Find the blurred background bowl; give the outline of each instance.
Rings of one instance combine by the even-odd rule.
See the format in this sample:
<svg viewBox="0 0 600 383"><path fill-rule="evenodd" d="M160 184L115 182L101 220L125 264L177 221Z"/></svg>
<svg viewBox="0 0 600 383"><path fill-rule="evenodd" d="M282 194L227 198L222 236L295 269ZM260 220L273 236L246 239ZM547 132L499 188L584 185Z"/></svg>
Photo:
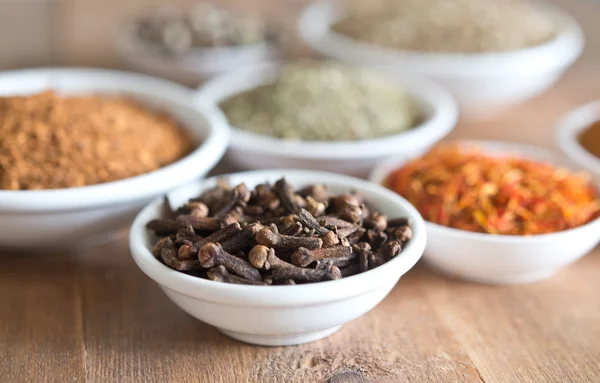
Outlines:
<svg viewBox="0 0 600 383"><path fill-rule="evenodd" d="M82 187L50 190L0 191L0 247L22 250L45 251L77 247L111 238L113 233L129 224L142 207L155 198L178 186L202 177L217 163L224 153L229 139L228 125L222 113L217 109L195 105L191 102L194 93L183 86L143 75L105 70L81 69L33 69L0 73L0 95L6 96L35 94L47 90L53 90L61 94L89 94L120 95L130 97L148 107L165 113L176 119L198 142L198 147L187 156L169 165L148 173L118 181Z"/></svg>
<svg viewBox="0 0 600 383"><path fill-rule="evenodd" d="M600 242L600 217L590 222L574 229L548 234L530 236L496 235L472 232L456 229L425 221L428 237L428 241L423 259L435 270L449 276L475 282L495 284L511 284L532 282L548 278L566 266L574 262L592 250ZM481 147L487 154L515 155L564 167L569 167L561 157L548 150L526 145L504 142L468 140L462 141L465 145ZM387 160L374 169L369 180L383 185L389 173L407 163L410 158L396 158Z"/></svg>
<svg viewBox="0 0 600 383"><path fill-rule="evenodd" d="M557 143L560 148L568 158L591 173L595 180L600 183L600 158L589 152L579 143L578 137L584 130L588 128L594 123L600 121L600 101L594 101L579 107L568 113L557 125L556 134Z"/></svg>
<svg viewBox="0 0 600 383"><path fill-rule="evenodd" d="M413 236L401 253L390 261L372 270L339 280L290 286L257 286L222 283L191 276L168 268L150 253L157 238L145 227L148 221L162 217L162 199L156 199L135 218L130 235L130 247L134 260L143 272L158 283L169 298L178 306L191 315L217 328L230 337L253 344L276 346L299 344L309 342L329 336L344 324L366 313L378 304L391 290L400 278L414 266L421 256L425 247L426 237L424 222L419 213L404 199L383 187L358 179L337 174L311 171L291 170L274 170L270 171L257 171L225 175L232 185L244 182L251 190L258 184L266 182L274 183L283 176L292 184L299 188L315 183L323 183L334 194L355 191L363 195L369 208L386 214L390 217L410 217L412 221ZM216 185L218 177L191 183L168 194L172 208L180 206L203 191Z"/></svg>
<svg viewBox="0 0 600 383"><path fill-rule="evenodd" d="M411 75L395 75L389 79L395 82L416 101L424 116L423 120L413 128L404 132L374 139L340 142L290 141L253 133L232 126L232 138L228 153L228 157L233 164L244 169L261 169L286 168L309 169L331 171L360 176L366 176L373 166L386 157L402 154L410 155L422 153L444 137L455 127L458 116L457 106L453 98L446 90L427 80ZM237 94L272 82L280 71L281 64L276 63L243 69L223 75L209 81L199 88L196 99L196 103L217 106L223 101Z"/></svg>
<svg viewBox="0 0 600 383"><path fill-rule="evenodd" d="M142 72L161 77L195 87L208 79L223 73L247 66L252 66L267 62L275 61L280 58L281 53L276 45L270 42L265 42L253 44L228 47L217 47L193 48L188 52L178 56L169 56L150 50L148 46L136 36L132 25L126 25L120 31L116 39L118 52L125 61L134 69Z"/></svg>
<svg viewBox="0 0 600 383"><path fill-rule="evenodd" d="M557 7L541 2L536 3L555 19L558 25L558 35L549 42L529 48L506 52L494 53L422 53L413 51L388 49L355 40L331 30L331 25L344 16L344 6L341 0L321 0L311 4L304 9L299 18L298 27L300 35L307 44L322 54L345 62L368 67L391 73L413 73L431 78L454 94L461 109L470 118L489 117L510 105L522 102L534 97L552 86L575 61L580 55L584 46L583 33L578 23L568 14Z"/></svg>

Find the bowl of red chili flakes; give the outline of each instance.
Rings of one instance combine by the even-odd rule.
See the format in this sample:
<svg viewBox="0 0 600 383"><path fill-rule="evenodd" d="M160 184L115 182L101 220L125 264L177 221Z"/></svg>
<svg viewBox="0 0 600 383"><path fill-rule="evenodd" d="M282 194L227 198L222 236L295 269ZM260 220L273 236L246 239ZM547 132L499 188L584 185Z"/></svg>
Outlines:
<svg viewBox="0 0 600 383"><path fill-rule="evenodd" d="M505 284L533 282L547 278L591 251L600 241L600 199L599 188L586 173L573 171L561 157L548 150L526 145L489 141L460 141L440 144L422 156L414 158L393 158L381 164L372 171L370 179L385 186L403 196L417 208L426 221L428 241L424 256L425 261L434 269L449 276L482 283Z"/></svg>

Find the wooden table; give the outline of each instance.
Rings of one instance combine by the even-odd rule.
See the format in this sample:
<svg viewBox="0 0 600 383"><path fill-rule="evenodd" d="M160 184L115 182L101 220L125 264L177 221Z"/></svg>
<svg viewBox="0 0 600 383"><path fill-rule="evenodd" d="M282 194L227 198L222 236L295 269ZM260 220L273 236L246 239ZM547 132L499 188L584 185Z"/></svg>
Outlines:
<svg viewBox="0 0 600 383"><path fill-rule="evenodd" d="M180 310L133 264L125 236L115 243L74 253L45 255L0 254L0 382L68 382L72 381L115 382L137 381L154 382L362 382L600 382L600 248L547 281L521 286L489 286L465 283L436 275L420 264L408 273L380 305L327 339L302 346L273 348L249 346L232 340ZM590 3L571 2L564 2L581 21L591 40L582 59L557 86L545 95L485 122L461 122L452 136L520 141L555 148L552 129L557 118L574 106L600 96L600 57L597 39L599 9Z"/></svg>

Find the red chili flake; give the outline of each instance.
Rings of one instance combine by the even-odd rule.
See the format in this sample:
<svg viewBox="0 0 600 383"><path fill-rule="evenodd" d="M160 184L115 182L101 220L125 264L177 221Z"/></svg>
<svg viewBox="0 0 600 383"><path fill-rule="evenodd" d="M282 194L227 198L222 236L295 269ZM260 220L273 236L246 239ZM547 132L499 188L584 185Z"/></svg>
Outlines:
<svg viewBox="0 0 600 383"><path fill-rule="evenodd" d="M556 168L548 164L511 156L488 156L481 149L454 144L444 144L437 146L425 155L392 172L386 180L386 186L408 199L428 221L459 229L493 234L516 235L532 235L556 232L580 226L600 216L600 201L598 192L587 175Z"/></svg>

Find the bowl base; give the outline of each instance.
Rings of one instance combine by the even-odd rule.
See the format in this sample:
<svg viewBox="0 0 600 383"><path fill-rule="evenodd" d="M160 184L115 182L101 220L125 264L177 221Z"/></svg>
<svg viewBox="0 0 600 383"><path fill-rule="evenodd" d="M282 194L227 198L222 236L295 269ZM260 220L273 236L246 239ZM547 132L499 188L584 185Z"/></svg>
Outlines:
<svg viewBox="0 0 600 383"><path fill-rule="evenodd" d="M343 326L337 326L328 329L312 332L298 334L282 335L261 335L244 333L222 329L217 329L222 333L234 339L250 344L266 346L289 346L312 342L329 336L339 330Z"/></svg>
<svg viewBox="0 0 600 383"><path fill-rule="evenodd" d="M485 284L507 285L516 284L523 284L537 282L549 278L558 272L558 270L553 269L513 275L486 276L484 275L464 275L439 268L428 262L427 264L429 268L442 275L455 279L459 279L464 281Z"/></svg>

